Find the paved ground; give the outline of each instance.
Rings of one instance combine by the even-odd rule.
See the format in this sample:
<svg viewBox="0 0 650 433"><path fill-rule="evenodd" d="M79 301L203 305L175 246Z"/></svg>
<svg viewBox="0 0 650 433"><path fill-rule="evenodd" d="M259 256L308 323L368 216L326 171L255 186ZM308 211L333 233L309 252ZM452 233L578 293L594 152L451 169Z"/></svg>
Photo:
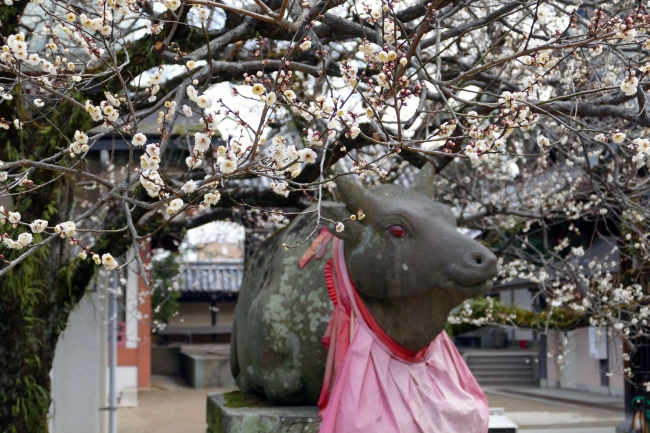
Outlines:
<svg viewBox="0 0 650 433"><path fill-rule="evenodd" d="M208 389L198 390L187 387L180 379L176 379L154 376L152 389L138 391L138 407L132 408L119 408L117 414L118 433L206 433L206 398L209 393L226 389Z"/></svg>
<svg viewBox="0 0 650 433"><path fill-rule="evenodd" d="M595 394L584 393L576 391L544 389L501 388L495 390L485 389L490 407L504 407L506 416L520 426L519 433L614 433L616 425L623 421L623 402L621 397L613 397Z"/></svg>
<svg viewBox="0 0 650 433"><path fill-rule="evenodd" d="M597 427L596 428L590 427L592 428L560 428L538 429L529 429L519 430L519 433L615 433L615 429L612 427L605 427L601 428Z"/></svg>
<svg viewBox="0 0 650 433"><path fill-rule="evenodd" d="M504 407L506 416L520 426L520 433L614 433L614 427L623 420L622 411L622 399L604 396L567 391L513 388L501 388L494 390L486 389L486 395L491 407ZM118 433L205 433L206 426L205 419L206 395L218 389L197 390L186 387L181 381L155 376L152 389L138 391L138 408L119 408L118 413Z"/></svg>

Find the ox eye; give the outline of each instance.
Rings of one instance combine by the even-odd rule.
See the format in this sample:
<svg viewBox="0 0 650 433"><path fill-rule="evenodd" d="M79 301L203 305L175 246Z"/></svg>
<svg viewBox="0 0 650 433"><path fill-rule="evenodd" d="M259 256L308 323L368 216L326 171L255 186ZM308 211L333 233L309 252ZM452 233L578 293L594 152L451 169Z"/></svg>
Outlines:
<svg viewBox="0 0 650 433"><path fill-rule="evenodd" d="M407 234L407 229L400 225L393 225L388 228L389 233L392 237L397 238L404 238Z"/></svg>

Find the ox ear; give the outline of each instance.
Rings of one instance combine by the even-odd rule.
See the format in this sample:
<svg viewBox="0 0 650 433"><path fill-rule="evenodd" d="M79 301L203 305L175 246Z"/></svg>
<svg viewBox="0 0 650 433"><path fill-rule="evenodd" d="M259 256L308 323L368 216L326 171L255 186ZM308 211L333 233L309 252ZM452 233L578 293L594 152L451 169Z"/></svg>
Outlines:
<svg viewBox="0 0 650 433"><path fill-rule="evenodd" d="M333 235L343 240L356 244L361 238L364 225L357 220L353 221L349 219L352 213L344 204L324 201L321 204L321 215L330 220L337 221L348 220L343 223L345 228L342 232L337 232L335 228L336 224L329 221L325 221L324 224Z"/></svg>
<svg viewBox="0 0 650 433"><path fill-rule="evenodd" d="M425 195L430 199L433 197L434 189L434 183L436 172L434 165L430 162L426 162L424 166L420 170L416 176L411 186L411 189Z"/></svg>

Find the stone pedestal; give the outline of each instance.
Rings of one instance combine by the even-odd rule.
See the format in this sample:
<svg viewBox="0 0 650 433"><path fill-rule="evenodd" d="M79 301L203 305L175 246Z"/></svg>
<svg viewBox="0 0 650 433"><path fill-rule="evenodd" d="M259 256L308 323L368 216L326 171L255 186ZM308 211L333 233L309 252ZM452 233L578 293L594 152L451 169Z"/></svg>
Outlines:
<svg viewBox="0 0 650 433"><path fill-rule="evenodd" d="M235 386L235 382L230 370L229 353L229 346L225 345L213 345L207 349L203 348L189 348L181 352L180 357L180 372L182 377L193 387L198 389Z"/></svg>
<svg viewBox="0 0 650 433"><path fill-rule="evenodd" d="M318 433L322 421L318 415L318 408L314 406L285 407L273 406L258 397L248 395L237 391L226 393L219 392L208 395L207 404L207 413L208 433Z"/></svg>
<svg viewBox="0 0 650 433"><path fill-rule="evenodd" d="M631 420L626 420L616 426L616 433L630 433L633 431L632 424Z"/></svg>

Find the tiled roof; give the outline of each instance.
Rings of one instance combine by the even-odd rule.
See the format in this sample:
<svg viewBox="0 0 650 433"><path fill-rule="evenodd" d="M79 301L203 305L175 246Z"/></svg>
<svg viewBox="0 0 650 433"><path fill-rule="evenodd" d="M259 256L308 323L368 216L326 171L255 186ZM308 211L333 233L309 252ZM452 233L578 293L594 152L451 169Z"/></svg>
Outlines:
<svg viewBox="0 0 650 433"><path fill-rule="evenodd" d="M206 261L190 262L186 262L181 276L182 280L181 290L184 292L191 292L235 294L237 293L241 284L243 275L244 265L243 260L235 260Z"/></svg>

